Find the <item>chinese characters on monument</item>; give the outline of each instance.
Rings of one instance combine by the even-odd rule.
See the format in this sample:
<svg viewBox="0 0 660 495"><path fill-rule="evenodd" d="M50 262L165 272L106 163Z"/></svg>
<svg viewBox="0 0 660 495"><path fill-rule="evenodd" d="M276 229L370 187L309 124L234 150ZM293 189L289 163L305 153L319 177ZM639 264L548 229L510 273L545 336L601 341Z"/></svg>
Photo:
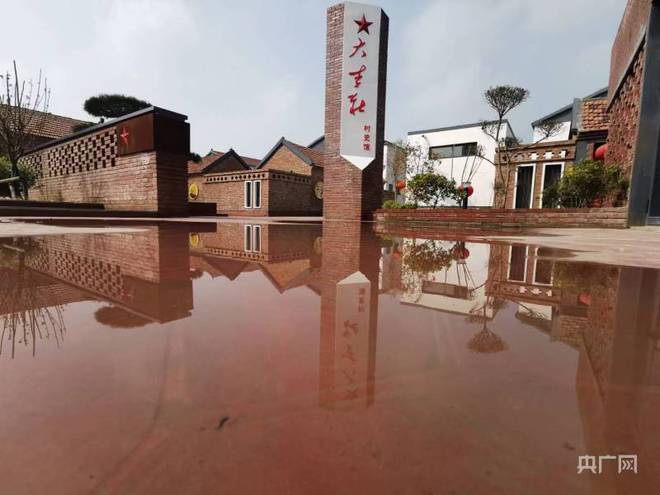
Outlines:
<svg viewBox="0 0 660 495"><path fill-rule="evenodd" d="M341 134L340 155L363 171L375 158L375 131L377 127L378 80L380 39L380 25L382 10L378 7L354 3L346 3L344 8L342 72L342 97L340 130Z"/></svg>
<svg viewBox="0 0 660 495"><path fill-rule="evenodd" d="M371 283L365 275L360 272L356 272L337 283L336 292L335 365L335 373L336 401L350 401L366 397L367 393L366 389L368 377L370 305Z"/></svg>

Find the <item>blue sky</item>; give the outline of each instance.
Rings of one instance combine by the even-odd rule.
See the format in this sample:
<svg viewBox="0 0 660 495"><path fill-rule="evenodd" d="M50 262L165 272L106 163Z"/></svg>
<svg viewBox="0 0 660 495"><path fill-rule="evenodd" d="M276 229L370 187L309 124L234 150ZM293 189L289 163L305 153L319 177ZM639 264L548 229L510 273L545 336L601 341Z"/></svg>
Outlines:
<svg viewBox="0 0 660 495"><path fill-rule="evenodd" d="M22 0L3 6L3 18L16 20L3 25L0 64L4 72L15 58L23 75L29 76L43 69L52 89L51 112L85 118L82 103L86 97L102 92L128 93L190 117L193 150L203 154L211 148L225 150L230 147L247 156L262 157L281 136L305 145L323 133L325 9L335 2L318 0L274 1L113 0L41 2ZM610 50L626 0L434 0L423 1L383 0L377 3L390 15L390 47L387 88L386 137L393 140L404 137L407 131L476 121L493 117L481 98L484 88L506 83L528 87L532 97L510 116L515 132L525 140L531 137L529 122L607 84Z"/></svg>

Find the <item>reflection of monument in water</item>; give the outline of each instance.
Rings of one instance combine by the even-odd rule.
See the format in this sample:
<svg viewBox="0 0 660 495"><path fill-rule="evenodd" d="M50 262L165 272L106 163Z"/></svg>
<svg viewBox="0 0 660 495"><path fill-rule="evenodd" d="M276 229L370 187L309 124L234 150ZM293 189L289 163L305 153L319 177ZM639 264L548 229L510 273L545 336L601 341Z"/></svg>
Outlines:
<svg viewBox="0 0 660 495"><path fill-rule="evenodd" d="M325 222L323 226L323 248L321 308L320 402L324 407L340 408L371 405L374 401L378 310L378 291L380 248L379 240L371 233L371 226L353 222Z"/></svg>

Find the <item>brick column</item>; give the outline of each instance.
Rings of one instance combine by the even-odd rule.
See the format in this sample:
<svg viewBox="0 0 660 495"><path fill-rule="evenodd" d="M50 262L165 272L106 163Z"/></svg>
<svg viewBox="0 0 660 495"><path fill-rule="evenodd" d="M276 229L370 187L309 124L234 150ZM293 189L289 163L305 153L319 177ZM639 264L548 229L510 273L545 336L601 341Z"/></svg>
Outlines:
<svg viewBox="0 0 660 495"><path fill-rule="evenodd" d="M340 156L340 129L343 39L344 4L338 4L329 8L327 13L326 79L325 124L324 199L323 217L330 220L347 220L358 221L362 219L370 220L374 210L380 207L382 202L382 178L384 135L385 101L388 37L388 18L384 11L381 15L380 50L378 73L377 121L374 144L376 148L376 158L363 172Z"/></svg>

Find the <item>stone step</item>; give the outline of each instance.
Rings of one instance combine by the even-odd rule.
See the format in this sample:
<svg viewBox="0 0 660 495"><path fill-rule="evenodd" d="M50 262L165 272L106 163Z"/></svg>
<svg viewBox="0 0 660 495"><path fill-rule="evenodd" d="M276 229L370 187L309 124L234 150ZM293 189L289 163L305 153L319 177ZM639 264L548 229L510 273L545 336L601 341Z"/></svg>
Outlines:
<svg viewBox="0 0 660 495"><path fill-rule="evenodd" d="M104 210L104 205L99 203L83 203L61 202L26 200L0 199L0 207L19 208L46 208L50 209L55 208L60 208L81 210Z"/></svg>
<svg viewBox="0 0 660 495"><path fill-rule="evenodd" d="M149 212L125 211L107 210L96 208L66 208L30 207L0 206L0 217L96 217L155 217L155 213Z"/></svg>

